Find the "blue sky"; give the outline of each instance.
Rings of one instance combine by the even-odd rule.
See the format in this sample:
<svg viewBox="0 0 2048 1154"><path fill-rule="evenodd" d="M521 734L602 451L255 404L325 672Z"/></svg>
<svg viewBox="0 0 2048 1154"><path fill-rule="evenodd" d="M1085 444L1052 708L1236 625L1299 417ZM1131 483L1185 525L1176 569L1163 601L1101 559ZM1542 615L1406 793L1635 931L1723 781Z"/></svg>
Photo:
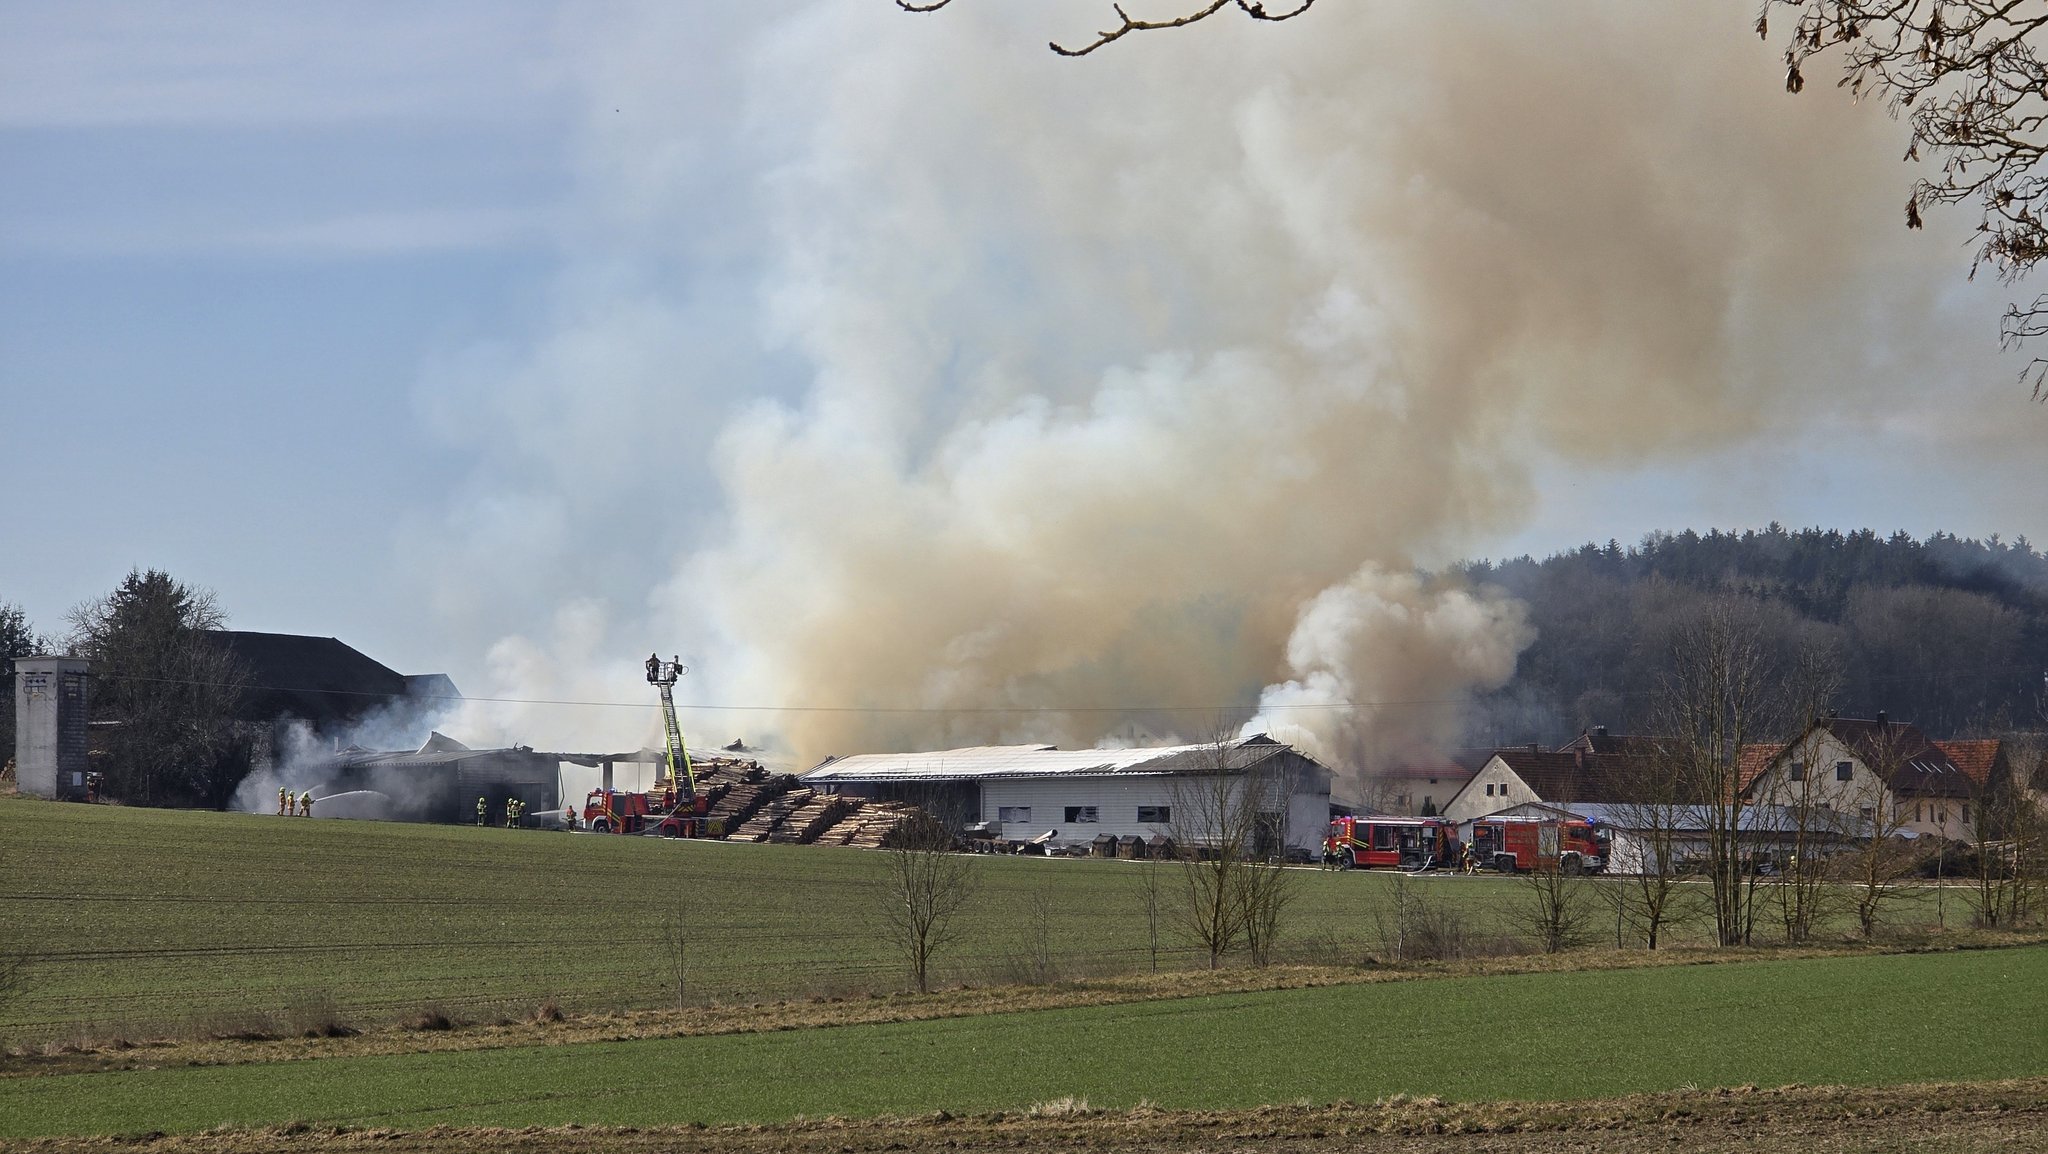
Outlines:
<svg viewBox="0 0 2048 1154"><path fill-rule="evenodd" d="M1398 568L1680 529L1781 523L2048 538L2048 420L1995 342L2006 286L1967 282L1967 214L1906 235L1902 129L1873 108L1774 91L1775 50L1747 34L1746 3L1651 15L1611 4L1571 29L1409 4L1260 28L1222 22L1071 63L1041 45L1103 18L1094 0L994 0L919 19L882 0L673 4L0 5L0 393L14 479L0 518L0 595L55 632L66 609L146 565L216 590L238 628L336 635L403 671L447 670L471 693L631 699L633 662L651 643L701 662L704 700L754 705L909 700L937 707L1089 697L1109 674L1145 695L1223 696L1299 673L1281 659L1295 607L1364 564ZM1217 678L1184 683L1129 638L1202 604L1235 623ZM1195 503L1225 431L1303 471L1232 511L1233 485ZM1133 592L1108 580L1021 569L1131 542ZM1220 541L1296 557L1280 575L1203 558ZM585 730L583 718L500 716L508 731ZM1623 60L1604 99L1573 75ZM829 741L929 740L946 734L867 731ZM1301 410L1339 392L1357 403L1311 420ZM1563 118L1586 126L1523 156Z"/></svg>

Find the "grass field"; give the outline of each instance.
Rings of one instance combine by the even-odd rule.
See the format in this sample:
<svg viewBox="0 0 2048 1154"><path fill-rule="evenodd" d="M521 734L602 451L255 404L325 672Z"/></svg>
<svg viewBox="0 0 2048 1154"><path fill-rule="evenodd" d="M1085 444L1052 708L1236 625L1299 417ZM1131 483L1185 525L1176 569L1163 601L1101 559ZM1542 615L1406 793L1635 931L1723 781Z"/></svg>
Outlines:
<svg viewBox="0 0 2048 1154"><path fill-rule="evenodd" d="M296 1014L337 1012L360 1025L392 1020L429 1003L469 1017L520 1016L550 998L572 1011L643 1007L669 1001L658 924L678 910L694 932L687 950L691 996L744 1001L903 986L900 961L877 932L876 856L855 850L713 843L59 804L0 797L0 928L35 951L24 996L0 1008L0 1040L21 1044L71 1036L233 1030L241 1020L264 1015L288 1026ZM1045 895L1057 967L1074 976L1149 968L1149 936L1135 884L1143 865L1107 861L977 858L980 887L965 941L938 962L941 981L1009 981L1026 946L1033 894ZM1305 872L1281 956L1299 960L1352 963L1375 948L1372 915L1395 880L1387 874ZM1504 910L1525 898L1512 881L1487 876L1417 878L1413 887L1465 912L1480 934L1504 933ZM1193 966L1195 958L1162 930L1164 968ZM1698 933L1697 927L1668 936L1674 944Z"/></svg>
<svg viewBox="0 0 2048 1154"><path fill-rule="evenodd" d="M864 851L644 839L57 804L0 798L0 926L37 951L26 998L0 1009L0 1038L43 1039L84 1024L147 1032L221 1014L287 1011L328 998L345 1012L379 1020L430 1002L472 1014L556 999L574 1010L646 1006L667 998L658 927L667 912L679 909L695 932L688 951L692 990L705 997L752 999L903 984L900 963L876 932L875 855ZM969 939L939 962L944 980L993 982L1020 951L1028 896L1047 894L1061 965L1079 973L1149 967L1148 933L1133 883L1140 867L1116 861L978 859L981 886ZM1370 903L1388 878L1308 872L1294 919L1293 948L1356 959L1368 947ZM1487 922L1514 893L1507 882L1485 877L1423 881ZM1193 957L1164 935L1164 966L1188 965Z"/></svg>
<svg viewBox="0 0 2048 1154"><path fill-rule="evenodd" d="M109 1133L303 1122L390 1127L771 1121L790 1117L996 1110L1079 1095L1098 1107L1238 1108L1273 1102L1369 1100L1397 1092L1458 1100L1587 1098L1701 1085L1814 1083L1872 1085L1938 1078L1963 1080L2048 1075L2048 948L1879 956L1609 972L1537 974L1271 992L926 1022L725 1036L0 1080L0 1136Z"/></svg>

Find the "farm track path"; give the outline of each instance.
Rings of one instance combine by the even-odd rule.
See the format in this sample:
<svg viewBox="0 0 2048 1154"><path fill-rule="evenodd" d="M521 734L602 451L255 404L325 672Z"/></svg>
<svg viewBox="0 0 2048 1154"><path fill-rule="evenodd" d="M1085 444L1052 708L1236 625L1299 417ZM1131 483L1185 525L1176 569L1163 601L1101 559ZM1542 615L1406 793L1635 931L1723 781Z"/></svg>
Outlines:
<svg viewBox="0 0 2048 1154"><path fill-rule="evenodd" d="M769 1126L675 1127L436 1128L412 1131L291 1126L179 1136L136 1136L33 1140L9 1145L12 1150L65 1154L118 1150L128 1154L271 1154L284 1151L342 1154L365 1150L418 1154L487 1149L524 1154L591 1154L663 1151L681 1154L758 1154L994 1151L1289 1154L1368 1148L1379 1154L1535 1154L1552 1151L1711 1154L1796 1149L1806 1154L1918 1151L1986 1154L2048 1150L2048 1077L2000 1081L1872 1088L1746 1087L1686 1091L1577 1102L1452 1104L1399 1097L1370 1105L1272 1106L1240 1111L1089 1111L1083 1103L1053 1103L1027 1111L956 1117L942 1113L917 1118L797 1121Z"/></svg>

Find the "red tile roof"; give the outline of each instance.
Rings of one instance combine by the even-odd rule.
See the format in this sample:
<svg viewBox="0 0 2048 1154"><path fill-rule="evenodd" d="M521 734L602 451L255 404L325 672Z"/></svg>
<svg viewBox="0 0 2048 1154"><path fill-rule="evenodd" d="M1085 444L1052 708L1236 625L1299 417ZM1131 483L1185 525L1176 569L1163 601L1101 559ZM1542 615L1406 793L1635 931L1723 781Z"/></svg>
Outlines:
<svg viewBox="0 0 2048 1154"><path fill-rule="evenodd" d="M1995 768L2004 760L2004 743L1997 739L1957 739L1933 743L1947 754L1961 772L1976 786L1981 789L1989 785Z"/></svg>
<svg viewBox="0 0 2048 1154"><path fill-rule="evenodd" d="M1747 792L1756 779L1761 776L1787 747L1786 743L1753 743L1743 745L1738 752L1737 771L1738 790Z"/></svg>

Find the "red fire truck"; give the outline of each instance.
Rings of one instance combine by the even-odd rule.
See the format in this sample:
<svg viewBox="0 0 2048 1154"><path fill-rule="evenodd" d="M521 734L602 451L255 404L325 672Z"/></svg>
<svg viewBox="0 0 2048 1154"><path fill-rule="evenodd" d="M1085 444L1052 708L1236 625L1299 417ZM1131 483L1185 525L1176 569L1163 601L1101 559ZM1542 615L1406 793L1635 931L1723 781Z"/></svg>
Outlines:
<svg viewBox="0 0 2048 1154"><path fill-rule="evenodd" d="M688 799L679 799L673 790L660 789L645 792L598 789L589 793L581 816L587 829L601 833L654 833L666 837L699 837L707 834L707 800L702 793Z"/></svg>
<svg viewBox="0 0 2048 1154"><path fill-rule="evenodd" d="M1477 866L1512 873L1554 869L1567 875L1604 871L1611 855L1611 832L1585 820L1526 817L1491 817L1471 821L1468 841Z"/></svg>
<svg viewBox="0 0 2048 1154"><path fill-rule="evenodd" d="M1417 870L1451 866L1454 862L1455 826L1440 819L1373 816L1356 817L1346 816L1333 820L1326 836L1323 860L1340 868L1393 868Z"/></svg>

